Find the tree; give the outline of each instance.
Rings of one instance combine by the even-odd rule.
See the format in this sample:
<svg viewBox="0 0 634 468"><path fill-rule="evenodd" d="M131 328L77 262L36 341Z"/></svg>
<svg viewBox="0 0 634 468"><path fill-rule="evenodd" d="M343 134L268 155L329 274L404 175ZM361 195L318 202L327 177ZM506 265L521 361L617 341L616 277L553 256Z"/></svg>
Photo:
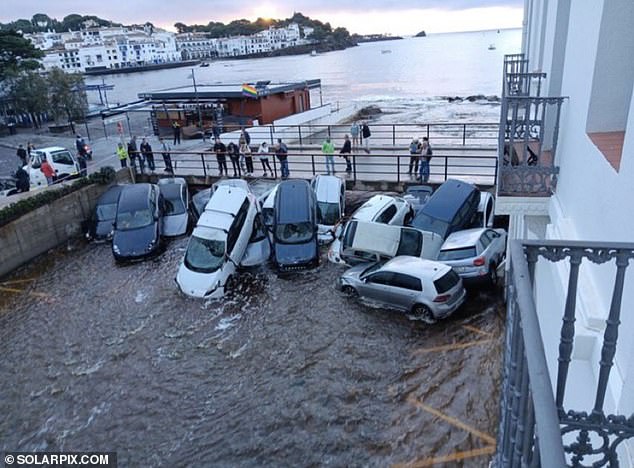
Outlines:
<svg viewBox="0 0 634 468"><path fill-rule="evenodd" d="M66 119L72 125L73 121L84 119L88 110L88 106L83 77L79 74L68 73L58 68L53 68L48 74L47 78L48 88L48 94L50 105L49 109L53 116L56 123L61 119Z"/></svg>
<svg viewBox="0 0 634 468"><path fill-rule="evenodd" d="M15 31L0 31L0 82L2 82L10 76L17 76L21 71L35 70L41 67L37 59L43 57L44 53L40 50L35 48L31 42Z"/></svg>
<svg viewBox="0 0 634 468"><path fill-rule="evenodd" d="M12 81L10 85L9 97L14 103L16 110L30 114L32 120L37 128L39 124L38 114L45 112L48 108L48 85L46 79L37 72L24 72Z"/></svg>

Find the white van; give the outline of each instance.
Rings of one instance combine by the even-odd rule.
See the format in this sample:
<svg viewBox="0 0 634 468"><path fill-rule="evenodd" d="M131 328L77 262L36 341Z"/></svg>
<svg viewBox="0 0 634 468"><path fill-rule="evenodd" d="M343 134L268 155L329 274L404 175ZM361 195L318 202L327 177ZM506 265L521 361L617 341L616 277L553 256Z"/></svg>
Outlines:
<svg viewBox="0 0 634 468"><path fill-rule="evenodd" d="M31 151L30 164L23 168L29 173L31 189L39 187L47 186L47 182L46 178L40 169L43 160L46 159L55 171L57 180L63 179L64 180L76 177L79 173L79 166L76 159L68 149L61 147L48 147Z"/></svg>
<svg viewBox="0 0 634 468"><path fill-rule="evenodd" d="M311 181L311 186L315 193L317 202L318 244L325 244L334 241L334 229L344 214L345 206L345 182L339 177L328 175L318 175Z"/></svg>
<svg viewBox="0 0 634 468"><path fill-rule="evenodd" d="M221 298L224 294L226 285L236 273L236 268L243 258L252 235L255 218L258 210L255 196L239 187L220 186L213 194L200 217L189 241L183 261L180 266L176 277L176 281L181 291L188 296L200 298Z"/></svg>
<svg viewBox="0 0 634 468"><path fill-rule="evenodd" d="M436 259L443 243L442 237L435 233L423 231L414 228L354 220L350 220L332 245L328 253L328 259L334 263L342 263L353 265L364 262L374 262L393 258L397 256L406 255L432 260Z"/></svg>

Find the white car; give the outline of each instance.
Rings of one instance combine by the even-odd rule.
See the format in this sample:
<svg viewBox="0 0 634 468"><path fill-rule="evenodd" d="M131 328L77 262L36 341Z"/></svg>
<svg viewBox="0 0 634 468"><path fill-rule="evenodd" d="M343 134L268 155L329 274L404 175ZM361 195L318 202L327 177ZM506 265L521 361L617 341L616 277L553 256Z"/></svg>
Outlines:
<svg viewBox="0 0 634 468"><path fill-rule="evenodd" d="M248 246L240 263L240 267L253 267L266 263L270 257L271 251L271 245L267 230L263 223L261 213L258 213L255 218L253 225L253 229Z"/></svg>
<svg viewBox="0 0 634 468"><path fill-rule="evenodd" d="M279 184L271 190L263 201L261 205L262 214L264 226L271 231L274 223L275 200L277 191Z"/></svg>
<svg viewBox="0 0 634 468"><path fill-rule="evenodd" d="M503 229L476 228L454 232L446 239L442 246L438 257L439 261L452 267L464 280L474 280L485 279L495 286L498 281L498 268L502 262L505 255L507 234Z"/></svg>
<svg viewBox="0 0 634 468"><path fill-rule="evenodd" d="M157 180L160 192L163 197L165 207L162 220L163 226L163 236L178 236L186 234L189 220L188 205L189 207L189 196L187 186L187 182L182 178L165 178Z"/></svg>
<svg viewBox="0 0 634 468"><path fill-rule="evenodd" d="M485 191L480 191L480 199L478 207L473 225L475 227L486 227L490 228L493 227L494 218L495 214L495 200L492 194Z"/></svg>
<svg viewBox="0 0 634 468"><path fill-rule="evenodd" d="M241 188L221 186L213 194L200 217L189 241L183 261L178 270L176 281L181 291L188 296L199 298L220 298L224 296L226 286L234 274L246 251L253 229L254 220L257 213L257 203L254 195Z"/></svg>
<svg viewBox="0 0 634 468"><path fill-rule="evenodd" d="M315 193L317 204L318 243L325 244L334 241L334 231L335 227L342 217L345 209L345 182L339 177L327 175L317 175L310 184Z"/></svg>
<svg viewBox="0 0 634 468"><path fill-rule="evenodd" d="M246 180L240 179L223 179L216 182L212 185L212 193L216 191L219 187L226 186L230 187L241 188L246 191L251 192L249 185Z"/></svg>
<svg viewBox="0 0 634 468"><path fill-rule="evenodd" d="M400 197L385 195L375 195L366 202L353 213L352 218L362 221L374 222L393 225L404 225L409 224L414 215L414 211L410 203Z"/></svg>
<svg viewBox="0 0 634 468"><path fill-rule="evenodd" d="M410 227L388 225L379 223L350 220L338 237L331 246L328 253L329 260L334 263L345 263L349 265L353 265L364 262L373 262L390 259L398 256L405 255L428 259L435 260L444 241L437 233L421 231Z"/></svg>
<svg viewBox="0 0 634 468"><path fill-rule="evenodd" d="M40 169L42 162L46 159L49 163L55 172L57 180L65 180L79 175L79 166L74 156L68 149L61 147L47 147L31 151L30 163L22 168L29 173L31 189L48 185L46 178Z"/></svg>

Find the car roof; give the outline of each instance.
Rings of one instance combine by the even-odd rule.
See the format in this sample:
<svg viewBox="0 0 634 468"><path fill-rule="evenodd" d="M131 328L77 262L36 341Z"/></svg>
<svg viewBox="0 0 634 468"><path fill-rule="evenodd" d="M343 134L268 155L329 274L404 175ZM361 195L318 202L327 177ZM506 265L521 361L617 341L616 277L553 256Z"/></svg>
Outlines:
<svg viewBox="0 0 634 468"><path fill-rule="evenodd" d="M323 175L318 175L315 179L315 193L318 202L339 203L340 189L342 181L341 179L335 176Z"/></svg>
<svg viewBox="0 0 634 468"><path fill-rule="evenodd" d="M356 220L351 220L350 223L356 223L356 228L352 246L353 249L385 253L392 256L396 254L400 242L401 232L404 229L412 229L399 226L389 225L381 223L371 222L367 222Z"/></svg>
<svg viewBox="0 0 634 468"><path fill-rule="evenodd" d="M118 203L117 202L120 194L124 186L125 185L116 185L109 187L107 191L100 196L97 202L97 205L112 204Z"/></svg>
<svg viewBox="0 0 634 468"><path fill-rule="evenodd" d="M234 218L231 214L214 211L209 211L205 210L200 217L196 225L196 229L198 230L202 229L202 231L212 229L221 230L227 232L231 226Z"/></svg>
<svg viewBox="0 0 634 468"><path fill-rule="evenodd" d="M148 208L148 195L150 190L151 184L145 183L139 184L130 184L123 187L118 200L118 210L125 209L131 209Z"/></svg>
<svg viewBox="0 0 634 468"><path fill-rule="evenodd" d="M250 191L249 185L246 180L240 179L227 179L223 180L216 181L212 186L212 191L214 192L218 190L218 188L226 186L228 187L241 188L246 191Z"/></svg>
<svg viewBox="0 0 634 468"><path fill-rule="evenodd" d="M64 147L58 146L52 146L50 147L41 148L37 148L33 151L40 152L44 152L63 151L68 151L68 149Z"/></svg>
<svg viewBox="0 0 634 468"><path fill-rule="evenodd" d="M398 256L388 261L382 266L382 270L406 274L421 278L431 275L433 279L443 275L452 268L442 263L411 256Z"/></svg>
<svg viewBox="0 0 634 468"><path fill-rule="evenodd" d="M374 195L360 207L356 210L352 217L354 219L365 221L372 221L375 216L379 212L393 201L395 198L387 195Z"/></svg>
<svg viewBox="0 0 634 468"><path fill-rule="evenodd" d="M248 194L244 189L237 187L232 187L224 185L220 185L212 195L205 208L205 212L209 210L223 213L227 213L235 216L243 203Z"/></svg>
<svg viewBox="0 0 634 468"><path fill-rule="evenodd" d="M289 223L308 220L311 216L311 211L310 194L312 191L308 183L304 180L290 180L279 183L275 199L275 211L278 223Z"/></svg>
<svg viewBox="0 0 634 468"><path fill-rule="evenodd" d="M187 185L187 183L185 179L181 177L166 177L158 180L158 185L160 186L173 184L178 185Z"/></svg>
<svg viewBox="0 0 634 468"><path fill-rule="evenodd" d="M440 250L449 250L461 248L474 246L482 234L488 228L475 228L471 229L457 231L450 234L443 244Z"/></svg>
<svg viewBox="0 0 634 468"><path fill-rule="evenodd" d="M451 221L460 208L473 191L477 191L476 187L471 184L457 180L449 179L440 186L432 195L421 211L426 214L433 217L447 222Z"/></svg>

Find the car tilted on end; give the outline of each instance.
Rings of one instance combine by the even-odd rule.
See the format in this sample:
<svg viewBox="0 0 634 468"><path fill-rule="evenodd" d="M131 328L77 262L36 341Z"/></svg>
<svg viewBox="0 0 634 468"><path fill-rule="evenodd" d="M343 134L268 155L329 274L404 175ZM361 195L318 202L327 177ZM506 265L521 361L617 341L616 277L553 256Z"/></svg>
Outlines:
<svg viewBox="0 0 634 468"><path fill-rule="evenodd" d="M443 244L439 253L438 260L452 267L464 280L478 280L485 279L495 286L498 281L497 269L505 256L507 234L505 230L501 229L475 228L455 232L449 236Z"/></svg>
<svg viewBox="0 0 634 468"><path fill-rule="evenodd" d="M200 217L189 241L183 261L180 266L176 277L176 281L181 291L188 296L200 298L219 298L224 295L226 285L234 274L246 251L253 229L254 220L257 213L257 202L253 194L237 187L220 186L213 194Z"/></svg>
<svg viewBox="0 0 634 468"><path fill-rule="evenodd" d="M114 225L117 212L117 205L119 196L124 186L122 185L114 185L101 195L97 201L93 214L88 223L86 234L86 238L97 242L110 241L114 233Z"/></svg>
<svg viewBox="0 0 634 468"><path fill-rule="evenodd" d="M345 182L339 177L327 175L318 175L312 180L311 185L316 195L317 209L318 237L319 244L325 244L334 240L334 231L335 227L342 217L345 210Z"/></svg>
<svg viewBox="0 0 634 468"><path fill-rule="evenodd" d="M163 218L163 236L178 236L186 234L189 222L189 215L188 211L189 201L189 196L187 188L187 184L184 178L171 178L159 178L158 185L165 204L165 212Z"/></svg>
<svg viewBox="0 0 634 468"><path fill-rule="evenodd" d="M274 261L277 268L282 271L311 267L317 265L319 261L319 251L317 238L316 207L315 195L308 182L301 180L288 180L280 183L276 191L275 200L273 234L275 252Z"/></svg>
<svg viewBox="0 0 634 468"><path fill-rule="evenodd" d="M118 198L112 245L112 251L116 261L135 260L149 256L157 252L161 245L163 203L158 187L153 184L141 183L143 184L132 184L124 186Z"/></svg>
<svg viewBox="0 0 634 468"><path fill-rule="evenodd" d="M393 225L402 225L409 224L415 214L411 204L401 197L386 195L374 195L353 213L351 218L363 221L368 221Z"/></svg>
<svg viewBox="0 0 634 468"><path fill-rule="evenodd" d="M438 262L407 256L400 256L385 262L378 262L370 265L364 264L358 265L346 271L340 278L340 287L343 292L351 296L358 296L389 307L409 313L415 318L430 323L450 315L464 302L466 294L461 278L448 266Z"/></svg>

